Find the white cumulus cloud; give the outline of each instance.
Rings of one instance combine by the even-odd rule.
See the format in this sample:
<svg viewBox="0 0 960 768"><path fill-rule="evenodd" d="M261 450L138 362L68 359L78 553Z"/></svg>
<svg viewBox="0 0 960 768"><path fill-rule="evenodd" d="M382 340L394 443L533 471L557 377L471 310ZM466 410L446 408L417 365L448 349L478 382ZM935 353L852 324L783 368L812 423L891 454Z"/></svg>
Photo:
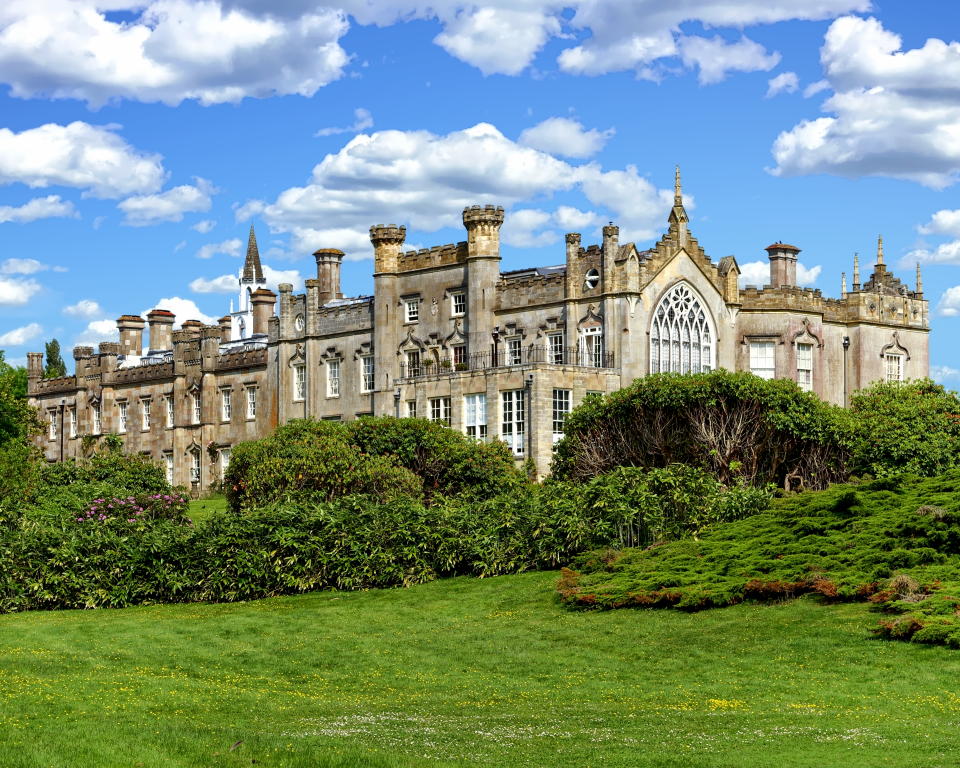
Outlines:
<svg viewBox="0 0 960 768"><path fill-rule="evenodd" d="M28 303L34 295L41 290L41 285L33 279L4 278L0 277L0 306L22 306Z"/></svg>
<svg viewBox="0 0 960 768"><path fill-rule="evenodd" d="M729 72L737 71L741 72L768 71L777 65L781 58L779 53L768 53L763 46L745 37L734 43L729 43L719 35L709 38L690 36L682 38L679 42L681 59L686 66L699 68L698 80L702 84L712 84L724 80Z"/></svg>
<svg viewBox="0 0 960 768"><path fill-rule="evenodd" d="M124 223L133 226L144 226L162 222L178 222L182 220L185 213L208 211L211 206L211 195L217 192L216 188L205 179L197 178L194 185L181 185L161 193L131 197L119 203L118 207L125 215Z"/></svg>
<svg viewBox="0 0 960 768"><path fill-rule="evenodd" d="M741 273L739 281L741 288L747 285L753 285L759 287L770 284L770 266L769 261L759 261L749 262L739 265ZM797 267L797 284L802 287L809 287L814 285L822 272L822 265L817 265L809 268L798 262Z"/></svg>
<svg viewBox="0 0 960 768"><path fill-rule="evenodd" d="M47 218L67 218L79 216L70 201L64 201L57 195L50 195L42 198L35 198L20 206L0 206L0 223L14 222L19 223L26 223Z"/></svg>
<svg viewBox="0 0 960 768"><path fill-rule="evenodd" d="M206 294L210 293L227 294L237 294L239 286L238 274L225 274L212 278L198 277L189 283L190 290L195 293ZM262 264L263 272L267 287L276 292L280 283L293 283L295 290L303 287L303 278L298 270L294 269L288 270L278 270L266 264Z"/></svg>
<svg viewBox="0 0 960 768"><path fill-rule="evenodd" d="M768 80L768 88L766 94L766 98L771 98L782 93L795 93L799 87L799 78L795 72L789 71L779 74Z"/></svg>
<svg viewBox="0 0 960 768"><path fill-rule="evenodd" d="M345 133L357 133L373 127L374 123L372 115L369 110L362 108L358 108L354 111L355 121L351 126L343 127L329 127L318 130L314 135L317 137L322 137Z"/></svg>
<svg viewBox="0 0 960 768"><path fill-rule="evenodd" d="M13 347L20 346L36 338L41 334L43 329L39 324L34 322L27 325L10 330L0 335L0 347Z"/></svg>
<svg viewBox="0 0 960 768"><path fill-rule="evenodd" d="M947 235L960 238L960 210L949 210L943 209L934 213L928 223L920 226L918 230L921 234L938 235Z"/></svg>
<svg viewBox="0 0 960 768"><path fill-rule="evenodd" d="M217 222L213 220L202 220L191 226L193 227L190 228L202 234L208 234L215 227Z"/></svg>
<svg viewBox="0 0 960 768"><path fill-rule="evenodd" d="M176 296L166 298L162 298L153 305L140 313L145 319L148 312L156 308L168 310L175 315L174 329L180 328L186 320L199 320L207 325L216 324L216 318L211 317L202 312L194 301Z"/></svg>
<svg viewBox="0 0 960 768"><path fill-rule="evenodd" d="M939 299L935 309L935 314L946 317L953 317L960 316L960 285L948 288Z"/></svg>
<svg viewBox="0 0 960 768"><path fill-rule="evenodd" d="M518 140L520 144L551 154L574 158L586 158L597 154L616 131L612 128L601 131L594 129L587 129L578 121L563 117L551 117L534 126L523 131Z"/></svg>
<svg viewBox="0 0 960 768"><path fill-rule="evenodd" d="M43 263L33 258L18 258L14 257L4 260L0 266L0 273L6 274L25 275L33 274L50 269L49 265Z"/></svg>
<svg viewBox="0 0 960 768"><path fill-rule="evenodd" d="M217 243L207 244L201 247L196 254L199 259L207 259L211 258L215 255L222 254L232 256L239 256L243 247L243 242L237 238L233 238Z"/></svg>
<svg viewBox="0 0 960 768"><path fill-rule="evenodd" d="M81 345L96 345L102 342L118 341L119 335L115 320L103 318L105 319L91 320L84 329L75 339L74 346Z"/></svg>
<svg viewBox="0 0 960 768"><path fill-rule="evenodd" d="M83 299L72 305L69 305L63 308L63 313L70 316L84 318L94 318L103 313L101 306L95 300L87 299Z"/></svg>

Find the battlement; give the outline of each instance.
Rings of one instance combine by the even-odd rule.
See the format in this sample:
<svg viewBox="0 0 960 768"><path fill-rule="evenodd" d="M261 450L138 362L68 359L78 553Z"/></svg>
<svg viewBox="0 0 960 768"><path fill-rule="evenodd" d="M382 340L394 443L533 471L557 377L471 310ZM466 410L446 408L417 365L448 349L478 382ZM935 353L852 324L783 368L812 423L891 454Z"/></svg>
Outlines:
<svg viewBox="0 0 960 768"><path fill-rule="evenodd" d="M142 382L154 380L169 379L174 376L174 362L148 364L116 370L110 377L113 383L125 383Z"/></svg>
<svg viewBox="0 0 960 768"><path fill-rule="evenodd" d="M483 224L494 225L498 227L504 222L504 207L496 205L473 205L465 208L462 215L464 226L468 229L476 225Z"/></svg>
<svg viewBox="0 0 960 768"><path fill-rule="evenodd" d="M405 241L406 231L405 226L402 226L378 224L370 227L370 238L375 247L381 244L401 244Z"/></svg>
<svg viewBox="0 0 960 768"><path fill-rule="evenodd" d="M266 366L268 358L266 347L258 349L243 349L219 355L217 359L216 370L221 371L243 368Z"/></svg>
<svg viewBox="0 0 960 768"><path fill-rule="evenodd" d="M69 393L77 389L77 381L76 376L67 376L54 378L37 380L31 384L31 395L49 395L61 393Z"/></svg>
<svg viewBox="0 0 960 768"><path fill-rule="evenodd" d="M400 254L398 264L398 271L404 272L448 266L465 262L468 254L468 246L466 242L452 243L423 249L406 251Z"/></svg>

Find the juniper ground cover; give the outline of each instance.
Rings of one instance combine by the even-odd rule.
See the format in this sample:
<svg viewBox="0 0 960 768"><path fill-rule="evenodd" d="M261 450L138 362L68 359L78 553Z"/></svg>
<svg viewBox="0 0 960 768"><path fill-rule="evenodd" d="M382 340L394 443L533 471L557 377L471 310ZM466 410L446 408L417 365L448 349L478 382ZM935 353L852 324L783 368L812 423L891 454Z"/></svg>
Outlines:
<svg viewBox="0 0 960 768"><path fill-rule="evenodd" d="M455 578L404 589L346 593L328 592L226 605L168 605L115 610L35 612L0 616L0 764L6 768L143 766L149 768L258 765L333 768L408 768L414 766L565 766L749 768L753 766L908 766L922 768L952 765L960 745L959 653L942 647L884 642L870 636L871 615L863 602L824 606L813 596L776 604L742 604L713 611L570 611L552 597L557 571L485 579Z"/></svg>

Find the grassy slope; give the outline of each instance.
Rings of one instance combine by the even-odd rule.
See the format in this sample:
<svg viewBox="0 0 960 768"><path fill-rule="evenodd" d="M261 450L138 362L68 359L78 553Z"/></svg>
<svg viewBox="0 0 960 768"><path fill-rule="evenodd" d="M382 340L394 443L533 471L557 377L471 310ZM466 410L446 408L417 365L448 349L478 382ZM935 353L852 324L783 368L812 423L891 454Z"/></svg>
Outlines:
<svg viewBox="0 0 960 768"><path fill-rule="evenodd" d="M452 579L405 590L315 594L241 604L160 606L113 611L51 612L0 616L0 764L7 768L110 766L279 766L519 766L610 767L891 766L922 768L951 765L960 745L960 699L955 690L960 654L941 648L877 641L866 635L867 609L862 603L826 607L809 598L776 605L747 604L694 614L672 611L570 612L559 606L551 594L558 574L538 573L484 580Z"/></svg>
<svg viewBox="0 0 960 768"><path fill-rule="evenodd" d="M209 496L204 498L191 500L189 503L188 515L194 523L199 523L204 522L216 513L225 511L227 507L227 502L225 496L217 494Z"/></svg>

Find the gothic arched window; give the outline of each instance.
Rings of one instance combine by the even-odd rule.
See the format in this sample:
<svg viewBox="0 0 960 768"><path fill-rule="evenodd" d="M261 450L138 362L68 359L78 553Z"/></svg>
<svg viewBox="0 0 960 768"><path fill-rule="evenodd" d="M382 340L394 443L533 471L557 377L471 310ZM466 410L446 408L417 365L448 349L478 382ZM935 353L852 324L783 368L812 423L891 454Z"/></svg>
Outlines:
<svg viewBox="0 0 960 768"><path fill-rule="evenodd" d="M691 373L707 372L713 369L715 340L708 314L700 298L688 283L680 282L666 293L654 311L650 331L650 373L670 372Z"/></svg>

